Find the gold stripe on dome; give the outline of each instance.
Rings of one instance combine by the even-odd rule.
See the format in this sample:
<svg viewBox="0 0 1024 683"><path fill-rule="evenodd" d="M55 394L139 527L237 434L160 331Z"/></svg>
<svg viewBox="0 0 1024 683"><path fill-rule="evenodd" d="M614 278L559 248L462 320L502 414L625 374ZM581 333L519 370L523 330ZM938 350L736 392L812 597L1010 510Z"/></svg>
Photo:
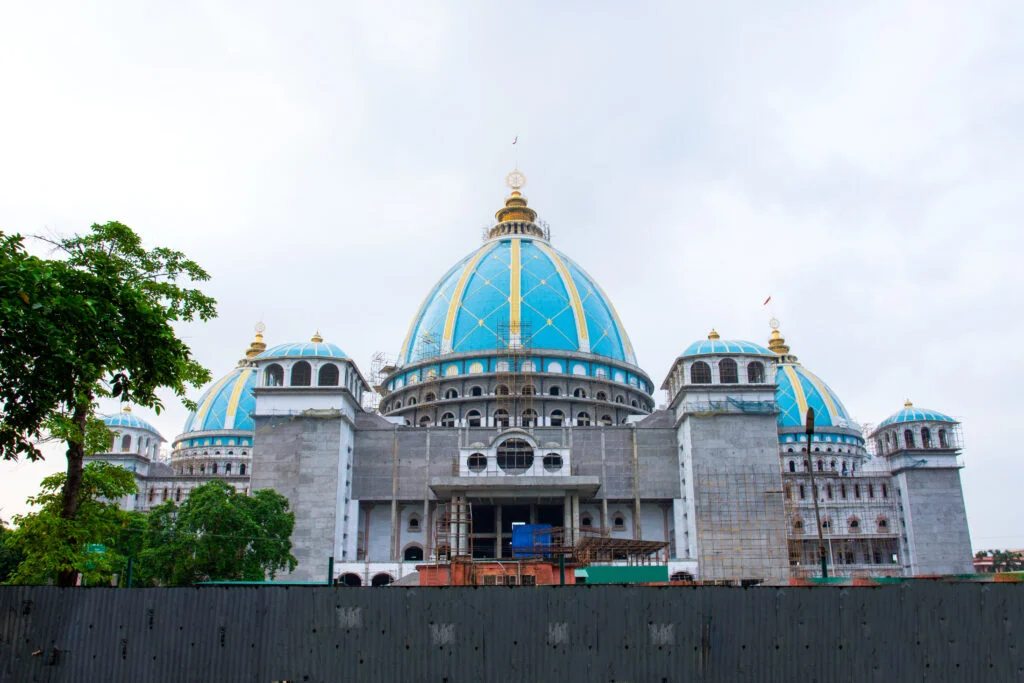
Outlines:
<svg viewBox="0 0 1024 683"><path fill-rule="evenodd" d="M634 352L624 327L611 300L606 294L601 286L595 281L593 281L596 288L601 295L603 301L607 303L615 323L617 332L624 347L626 352L627 359L635 364L635 357Z"/></svg>
<svg viewBox="0 0 1024 683"><path fill-rule="evenodd" d="M827 405L832 416L838 416L840 414L831 398L827 389L822 381L810 372L805 370L805 373L818 391L823 400Z"/></svg>
<svg viewBox="0 0 1024 683"><path fill-rule="evenodd" d="M793 387L794 395L798 405L800 413L798 418L802 424L806 414L808 406L807 400L797 372L790 366L784 366L783 370L790 379L791 386Z"/></svg>
<svg viewBox="0 0 1024 683"><path fill-rule="evenodd" d="M491 251L493 247L480 249L466 265L453 292L447 312L441 345L441 353L452 353L453 338L455 322L468 279L475 271L477 265L483 256Z"/></svg>
<svg viewBox="0 0 1024 683"><path fill-rule="evenodd" d="M511 240L511 260L509 272L510 282L509 295L510 307L510 333L514 334L520 332L521 306L521 246L519 238Z"/></svg>
<svg viewBox="0 0 1024 683"><path fill-rule="evenodd" d="M400 353L399 357L403 363L410 345L416 326L421 322L421 318L427 305L433 298L438 288L436 287L431 289L425 297L412 320Z"/></svg>
<svg viewBox="0 0 1024 683"><path fill-rule="evenodd" d="M248 375L250 371L246 370L240 373L229 399L224 425L224 429L233 429L241 395L244 390L247 383Z"/></svg>
<svg viewBox="0 0 1024 683"><path fill-rule="evenodd" d="M535 246L548 256L558 272L569 295L576 324L577 332L579 339L579 352L590 353L590 343L588 329L582 302L574 282L565 264L556 252L543 243L535 242Z"/></svg>
<svg viewBox="0 0 1024 683"><path fill-rule="evenodd" d="M231 378L231 373L216 382L206 395L209 398L200 407L191 426L195 427L197 423L201 426L205 418L221 389Z"/></svg>

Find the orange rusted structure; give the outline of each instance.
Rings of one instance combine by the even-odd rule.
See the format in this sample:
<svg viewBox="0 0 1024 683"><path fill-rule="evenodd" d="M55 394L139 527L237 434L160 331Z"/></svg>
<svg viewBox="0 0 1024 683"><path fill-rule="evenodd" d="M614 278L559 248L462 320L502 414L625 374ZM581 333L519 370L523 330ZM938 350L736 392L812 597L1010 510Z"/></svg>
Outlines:
<svg viewBox="0 0 1024 683"><path fill-rule="evenodd" d="M491 560L456 560L450 563L418 565L420 586L536 585L557 585L561 583L559 563L555 561L540 558L503 561ZM566 563L564 572L566 585L575 584L575 564Z"/></svg>

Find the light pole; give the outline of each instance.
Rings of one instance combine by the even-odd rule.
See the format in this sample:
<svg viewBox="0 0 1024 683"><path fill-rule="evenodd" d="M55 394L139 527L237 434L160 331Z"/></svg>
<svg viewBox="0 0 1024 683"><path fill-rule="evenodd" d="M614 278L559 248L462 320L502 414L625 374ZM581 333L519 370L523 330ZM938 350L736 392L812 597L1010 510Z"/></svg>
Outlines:
<svg viewBox="0 0 1024 683"><path fill-rule="evenodd" d="M807 455L807 462L810 475L811 490L815 513L817 533L819 542L819 554L822 574L822 578L828 578L827 556L823 536L822 523L814 474L814 464L811 453L811 447L814 430L815 415L812 407L808 407L806 415Z"/></svg>

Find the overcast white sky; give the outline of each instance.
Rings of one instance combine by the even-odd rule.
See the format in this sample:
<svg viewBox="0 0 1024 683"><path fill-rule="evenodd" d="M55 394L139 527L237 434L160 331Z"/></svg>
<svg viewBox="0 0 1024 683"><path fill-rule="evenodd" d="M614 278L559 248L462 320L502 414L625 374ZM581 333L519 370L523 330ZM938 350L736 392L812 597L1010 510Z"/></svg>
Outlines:
<svg viewBox="0 0 1024 683"><path fill-rule="evenodd" d="M396 352L424 294L454 261L474 248L507 192L502 180L516 162L511 142L517 134L530 203L551 225L554 244L591 272L616 304L643 367L659 385L677 353L715 326L724 337L768 341L768 295L794 353L837 392L857 421L877 424L906 400L962 418L966 445L963 481L974 547L1024 547L1017 506L1024 474L1019 453L1021 363L1024 146L1024 6L1020 2L698 3L431 3L249 2L4 3L0 9L0 231L68 234L111 219L128 223L151 244L181 249L209 270L221 317L181 329L200 360L219 376L234 366L262 318L268 343L303 340L318 329L368 370L373 351ZM64 465L60 451L44 463L0 464L0 518L20 511L42 477ZM170 439L181 429L187 412L174 402L161 417L138 410Z"/></svg>

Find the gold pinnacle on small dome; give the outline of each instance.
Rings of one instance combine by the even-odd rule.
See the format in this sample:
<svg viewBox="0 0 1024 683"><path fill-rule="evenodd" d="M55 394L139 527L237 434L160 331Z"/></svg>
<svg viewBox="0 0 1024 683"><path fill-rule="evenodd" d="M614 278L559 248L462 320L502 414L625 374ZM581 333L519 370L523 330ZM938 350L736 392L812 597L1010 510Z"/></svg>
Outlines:
<svg viewBox="0 0 1024 683"><path fill-rule="evenodd" d="M716 340L720 339L720 336L718 332L713 328L708 335L708 339L711 340Z"/></svg>
<svg viewBox="0 0 1024 683"><path fill-rule="evenodd" d="M906 408L910 408L914 406L913 405L909 398L905 401L904 407Z"/></svg>
<svg viewBox="0 0 1024 683"><path fill-rule="evenodd" d="M323 339L320 334L318 329L315 334L311 337L311 342L316 343L322 343Z"/></svg>
<svg viewBox="0 0 1024 683"><path fill-rule="evenodd" d="M785 340L779 331L780 324L777 319L773 318L769 322L772 331L768 345L768 348L775 353L784 356L788 356L790 351L790 346L786 345Z"/></svg>
<svg viewBox="0 0 1024 683"><path fill-rule="evenodd" d="M131 407L130 405L126 405L122 408L122 412L127 414L131 413Z"/></svg>
<svg viewBox="0 0 1024 683"><path fill-rule="evenodd" d="M263 334L262 334L266 327L264 323L260 322L255 325L255 336L245 354L246 358L251 359L266 350L266 345L263 341Z"/></svg>

